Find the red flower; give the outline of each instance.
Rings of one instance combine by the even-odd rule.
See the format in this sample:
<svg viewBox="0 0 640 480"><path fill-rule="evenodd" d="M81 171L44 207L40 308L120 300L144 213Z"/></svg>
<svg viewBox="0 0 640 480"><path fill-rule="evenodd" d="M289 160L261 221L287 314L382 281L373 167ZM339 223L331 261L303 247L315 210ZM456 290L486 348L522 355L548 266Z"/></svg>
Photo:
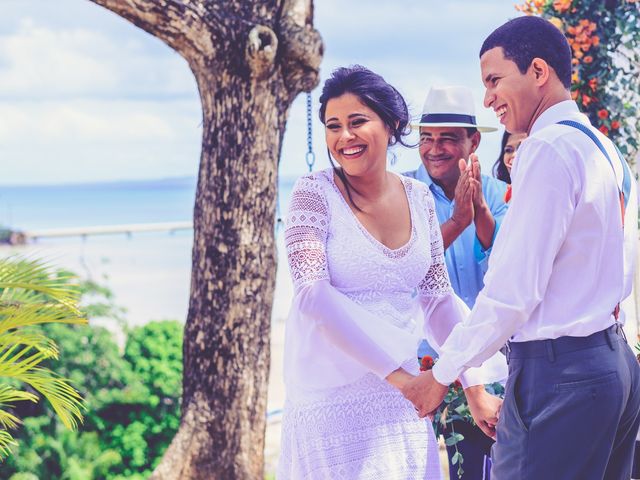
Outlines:
<svg viewBox="0 0 640 480"><path fill-rule="evenodd" d="M582 102L583 106L588 107L591 102L592 104L593 99L587 95L583 93L582 98Z"/></svg>
<svg viewBox="0 0 640 480"><path fill-rule="evenodd" d="M597 114L599 118L604 120L604 119L608 118L609 115L607 110L603 109L602 109L598 111Z"/></svg>
<svg viewBox="0 0 640 480"><path fill-rule="evenodd" d="M593 57L589 55L585 57L584 57L583 61L585 64L589 64L593 62Z"/></svg>
<svg viewBox="0 0 640 480"><path fill-rule="evenodd" d="M595 78L591 78L588 83L590 88L591 88L593 92L597 88L598 80Z"/></svg>
<svg viewBox="0 0 640 480"><path fill-rule="evenodd" d="M603 125L599 127L599 129L603 134L608 135L609 131L607 127L604 125Z"/></svg>
<svg viewBox="0 0 640 480"><path fill-rule="evenodd" d="M428 355L426 355L422 357L420 364L420 370L423 371L431 370L433 367L435 363L432 357Z"/></svg>
<svg viewBox="0 0 640 480"><path fill-rule="evenodd" d="M509 203L511 199L512 195L512 185L510 184L508 184L505 192L504 199L504 203Z"/></svg>
<svg viewBox="0 0 640 480"><path fill-rule="evenodd" d="M620 127L620 122L616 120L615 120L611 122L611 128L614 129L619 129Z"/></svg>
<svg viewBox="0 0 640 480"><path fill-rule="evenodd" d="M461 382L459 380L455 380L455 382L453 384L454 389L457 390L461 390L463 388Z"/></svg>

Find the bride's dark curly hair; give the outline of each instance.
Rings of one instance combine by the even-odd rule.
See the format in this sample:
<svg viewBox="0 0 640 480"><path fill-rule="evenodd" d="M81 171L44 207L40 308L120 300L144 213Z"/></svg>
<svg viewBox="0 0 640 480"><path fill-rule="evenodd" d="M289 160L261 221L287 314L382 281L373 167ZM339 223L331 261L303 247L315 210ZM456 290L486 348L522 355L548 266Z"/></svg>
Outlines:
<svg viewBox="0 0 640 480"><path fill-rule="evenodd" d="M376 113L387 127L391 135L390 146L398 143L407 147L415 146L405 142L405 137L409 135L410 131L409 123L410 119L408 107L404 99L397 89L385 81L383 77L360 65L354 65L347 67L342 67L333 71L330 78L325 81L320 99L319 118L324 125L327 104L331 99L336 98L348 93L352 94L358 97L360 101ZM336 167L329 153L329 160L335 171L344 184L351 204L360 210L351 197L351 189L357 192L350 184L341 168Z"/></svg>

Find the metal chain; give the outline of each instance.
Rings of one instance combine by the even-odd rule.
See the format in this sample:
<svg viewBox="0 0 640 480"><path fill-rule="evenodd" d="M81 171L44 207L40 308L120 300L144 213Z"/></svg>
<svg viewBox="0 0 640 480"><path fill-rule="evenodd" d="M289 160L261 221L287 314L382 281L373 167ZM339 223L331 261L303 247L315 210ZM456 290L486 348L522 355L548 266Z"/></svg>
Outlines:
<svg viewBox="0 0 640 480"><path fill-rule="evenodd" d="M315 155L313 151L312 136L312 95L308 91L306 101L307 128L307 152L305 158L307 164L310 172L312 173L315 162Z"/></svg>

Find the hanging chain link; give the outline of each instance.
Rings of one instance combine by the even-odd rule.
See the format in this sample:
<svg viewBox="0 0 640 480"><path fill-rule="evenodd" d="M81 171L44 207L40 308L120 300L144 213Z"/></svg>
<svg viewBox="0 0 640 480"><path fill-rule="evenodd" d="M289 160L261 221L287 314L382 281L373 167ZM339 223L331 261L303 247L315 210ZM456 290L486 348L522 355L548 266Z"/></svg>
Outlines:
<svg viewBox="0 0 640 480"><path fill-rule="evenodd" d="M312 134L312 95L308 91L306 99L306 105L307 127L307 152L305 158L307 164L309 169L309 173L313 171L315 160L315 155L313 151Z"/></svg>

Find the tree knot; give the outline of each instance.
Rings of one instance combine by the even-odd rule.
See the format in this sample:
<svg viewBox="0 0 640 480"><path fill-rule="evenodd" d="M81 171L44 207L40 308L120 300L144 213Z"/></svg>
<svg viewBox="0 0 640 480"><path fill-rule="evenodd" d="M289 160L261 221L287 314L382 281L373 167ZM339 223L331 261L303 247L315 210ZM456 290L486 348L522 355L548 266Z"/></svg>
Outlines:
<svg viewBox="0 0 640 480"><path fill-rule="evenodd" d="M278 44L278 40L276 35L273 30L266 26L262 25L256 25L250 30L245 51L245 57L252 76L259 79L265 78L271 73L276 55Z"/></svg>

